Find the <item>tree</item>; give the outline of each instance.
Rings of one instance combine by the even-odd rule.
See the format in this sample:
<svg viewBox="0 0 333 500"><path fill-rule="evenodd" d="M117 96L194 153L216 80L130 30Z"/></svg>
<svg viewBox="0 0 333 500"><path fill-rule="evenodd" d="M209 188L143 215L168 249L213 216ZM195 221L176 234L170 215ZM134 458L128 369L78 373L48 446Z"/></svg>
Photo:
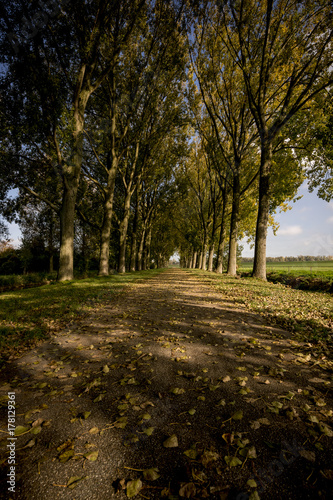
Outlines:
<svg viewBox="0 0 333 500"><path fill-rule="evenodd" d="M258 213L255 246L255 254L253 276L266 280L266 241L268 220L270 207L273 143L290 119L318 94L333 83L331 68L332 62L332 41L333 31L331 21L331 3L325 0L293 2L286 0L269 0L263 1L242 0L236 3L227 0L221 7L221 21L226 28L225 47L230 53L241 70L243 75L250 109L253 115L259 134L261 152Z"/></svg>
<svg viewBox="0 0 333 500"><path fill-rule="evenodd" d="M319 112L323 114L322 119L315 123L315 129L313 132L312 140L317 139L315 150L308 167L306 170L306 175L309 182L309 191L311 192L317 189L318 196L328 202L333 199L333 97L330 89L327 89L322 99L318 99Z"/></svg>
<svg viewBox="0 0 333 500"><path fill-rule="evenodd" d="M229 52L223 49L223 40L226 34L225 27L218 22L218 11L208 3L199 17L199 24L194 31L195 35L194 40L190 45L190 49L192 56L192 62L204 104L211 122L211 127L223 160L223 164L227 166L227 171L223 167L219 175L223 182L227 182L232 188L232 210L230 228L228 268L228 275L236 275L237 242L239 221L240 203L242 194L251 187L258 174L255 156L257 132L254 126L254 120L249 109L241 71ZM208 137L203 126L201 133L208 141ZM214 163L216 167L222 165Z"/></svg>
<svg viewBox="0 0 333 500"><path fill-rule="evenodd" d="M37 1L21 6L19 1L2 8L4 32L10 30L9 36L2 39L2 49L7 70L4 80L10 90L15 86L16 94L20 96L23 110L28 118L25 125L27 131L25 144L22 144L18 155L20 159L26 155L24 150L31 149L49 163L62 183L62 198L59 210L61 233L59 280L73 279L74 223L75 209L83 156L83 139L86 107L91 96L98 88L109 73L122 49L127 44L145 1L96 0L92 2L84 1L65 2L56 16L49 16L40 29L34 24L36 13L40 12ZM28 30L25 40L21 40L23 19ZM14 43L14 55L10 42ZM34 33L29 33L29 29L33 29Z"/></svg>

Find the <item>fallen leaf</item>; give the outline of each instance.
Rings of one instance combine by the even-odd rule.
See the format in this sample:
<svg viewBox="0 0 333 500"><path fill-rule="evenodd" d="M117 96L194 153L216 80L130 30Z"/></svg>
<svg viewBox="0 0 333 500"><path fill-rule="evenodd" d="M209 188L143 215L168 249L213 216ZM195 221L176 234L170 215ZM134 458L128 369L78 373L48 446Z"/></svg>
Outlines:
<svg viewBox="0 0 333 500"><path fill-rule="evenodd" d="M219 459L219 454L215 452L211 451L205 450L201 457L201 461L205 468L210 462L215 461Z"/></svg>
<svg viewBox="0 0 333 500"><path fill-rule="evenodd" d="M96 451L89 452L83 455L86 459L93 462L97 460L99 453L97 449Z"/></svg>
<svg viewBox="0 0 333 500"><path fill-rule="evenodd" d="M148 436L151 436L155 428L154 427L150 427L146 429L142 432Z"/></svg>
<svg viewBox="0 0 333 500"><path fill-rule="evenodd" d="M135 479L137 480L132 480L127 483L126 488L126 493L128 498L131 498L135 496L139 493L142 488L142 481L139 479Z"/></svg>
<svg viewBox="0 0 333 500"><path fill-rule="evenodd" d="M185 389L181 388L175 388L170 391L170 392L176 395L179 395L185 393Z"/></svg>
<svg viewBox="0 0 333 500"><path fill-rule="evenodd" d="M316 458L315 452L304 450L299 450L299 454L304 458L312 462L315 462Z"/></svg>
<svg viewBox="0 0 333 500"><path fill-rule="evenodd" d="M167 448L179 447L178 446L178 439L176 435L174 434L171 436L163 442L163 446Z"/></svg>
<svg viewBox="0 0 333 500"><path fill-rule="evenodd" d="M75 452L74 451L73 449L69 449L71 450L67 450L58 457L60 462L63 463L65 463L73 457Z"/></svg>
<svg viewBox="0 0 333 500"><path fill-rule="evenodd" d="M90 429L89 432L91 434L97 434L99 431L98 427L94 427Z"/></svg>
<svg viewBox="0 0 333 500"><path fill-rule="evenodd" d="M153 481L159 478L160 476L158 473L158 468L151 468L149 469L145 469L143 472L143 476L145 480L149 481Z"/></svg>
<svg viewBox="0 0 333 500"><path fill-rule="evenodd" d="M193 460L197 459L198 453L195 449L192 448L187 450L184 453L187 457Z"/></svg>
<svg viewBox="0 0 333 500"><path fill-rule="evenodd" d="M225 456L224 458L226 462L229 467L234 467L242 464L241 460L238 459L238 457L230 456Z"/></svg>
<svg viewBox="0 0 333 500"><path fill-rule="evenodd" d="M77 483L86 478L86 476L81 477L79 476L72 476L68 481L66 486L70 489L74 489L77 485Z"/></svg>
<svg viewBox="0 0 333 500"><path fill-rule="evenodd" d="M30 431L30 427L18 426L15 429L15 436L19 436L26 433Z"/></svg>
<svg viewBox="0 0 333 500"><path fill-rule="evenodd" d="M241 410L239 410L233 414L231 418L233 420L241 420L243 417L243 411Z"/></svg>
<svg viewBox="0 0 333 500"><path fill-rule="evenodd" d="M182 486L179 491L179 495L182 497L188 498L192 498L195 497L196 493L196 488L194 483L187 483Z"/></svg>

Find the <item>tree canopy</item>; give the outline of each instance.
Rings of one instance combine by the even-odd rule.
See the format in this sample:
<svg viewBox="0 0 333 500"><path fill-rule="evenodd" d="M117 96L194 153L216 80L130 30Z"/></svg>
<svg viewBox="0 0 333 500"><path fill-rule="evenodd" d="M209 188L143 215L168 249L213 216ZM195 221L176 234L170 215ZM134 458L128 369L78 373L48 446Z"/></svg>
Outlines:
<svg viewBox="0 0 333 500"><path fill-rule="evenodd" d="M254 277L266 279L266 227L273 225L275 211L297 197L297 191L303 180L326 201L332 200L333 49L332 4L325 0L241 0L191 1L179 0L88 0L32 2L15 1L1 4L0 148L0 214L9 221L17 220L23 230L25 246L38 238L49 257L50 270L58 266L58 280L73 279L74 266L97 269L100 275L108 275L111 268L121 272L164 266L175 252L180 253L181 265L236 275L240 239L246 235L255 242ZM2 221L0 231L6 235Z"/></svg>

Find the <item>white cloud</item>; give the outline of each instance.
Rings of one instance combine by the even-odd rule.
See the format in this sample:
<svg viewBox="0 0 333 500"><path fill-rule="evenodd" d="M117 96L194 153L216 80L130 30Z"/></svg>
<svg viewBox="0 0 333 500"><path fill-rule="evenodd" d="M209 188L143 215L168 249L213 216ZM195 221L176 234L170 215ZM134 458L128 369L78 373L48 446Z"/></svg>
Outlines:
<svg viewBox="0 0 333 500"><path fill-rule="evenodd" d="M332 216L328 218L326 222L329 223L333 223L333 216Z"/></svg>
<svg viewBox="0 0 333 500"><path fill-rule="evenodd" d="M300 225L295 225L291 226L288 226L285 228L278 231L278 234L282 235L295 236L301 234L303 231Z"/></svg>
<svg viewBox="0 0 333 500"><path fill-rule="evenodd" d="M22 242L21 239L19 239L15 238L17 239L12 239L9 241L10 245L14 247L15 248L21 247L20 246Z"/></svg>

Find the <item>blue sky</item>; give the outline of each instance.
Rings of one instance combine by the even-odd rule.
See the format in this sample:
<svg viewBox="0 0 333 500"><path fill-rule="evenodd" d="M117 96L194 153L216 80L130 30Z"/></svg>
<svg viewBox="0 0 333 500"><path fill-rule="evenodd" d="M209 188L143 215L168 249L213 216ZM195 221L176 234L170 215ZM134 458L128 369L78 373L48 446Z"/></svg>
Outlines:
<svg viewBox="0 0 333 500"><path fill-rule="evenodd" d="M271 229L268 230L267 247L267 256L278 257L276 256L319 255L333 255L333 200L329 203L319 198L315 192L309 193L307 189L306 182L299 189L298 195L302 195L302 198L294 203L291 203L292 209L286 212L277 213L276 220L280 226L275 237ZM243 257L253 257L254 251L244 240L242 243L244 247L242 254Z"/></svg>
<svg viewBox="0 0 333 500"><path fill-rule="evenodd" d="M320 255L333 255L333 201L328 203L318 198L316 194L308 192L305 182L301 187L298 194L303 196L300 200L292 204L292 209L286 212L278 213L276 219L280 225L276 237L270 228L268 232L267 249L267 256L277 257L275 256ZM10 224L10 229L11 237L14 241L15 246L19 244L19 239L21 234L19 228L16 224ZM252 257L255 251L244 241L241 242L244 247L242 254L245 257Z"/></svg>

